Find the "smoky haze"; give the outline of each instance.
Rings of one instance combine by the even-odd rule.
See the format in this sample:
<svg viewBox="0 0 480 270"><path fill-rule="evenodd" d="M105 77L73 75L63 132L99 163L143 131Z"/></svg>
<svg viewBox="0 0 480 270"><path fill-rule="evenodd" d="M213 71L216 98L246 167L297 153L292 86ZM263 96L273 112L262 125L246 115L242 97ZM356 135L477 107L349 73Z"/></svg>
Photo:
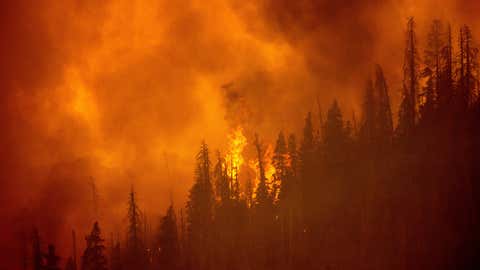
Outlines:
<svg viewBox="0 0 480 270"><path fill-rule="evenodd" d="M375 63L384 66L395 109L399 100L405 24L408 16L416 16L420 47L430 20L434 18L450 20L454 28L466 22L475 30L480 29L474 19L480 10L478 1L443 1L441 10L434 0L414 1L272 1L192 1L184 1L63 1L3 1L0 10L0 58L2 62L0 75L1 165L0 212L2 217L0 243L15 242L21 227L36 224L44 236L68 252L70 243L61 242L73 227L83 236L93 219L108 220L105 232L122 231L128 191L133 184L139 195L140 204L150 218L157 218L171 200L182 206L192 180L194 156L203 138L214 149L225 150L227 135L236 126L244 126L249 143L256 131L268 142L280 130L298 132L307 111L317 111L317 98L321 108L326 108L334 98L338 99L348 119L360 107L361 90ZM93 209L92 180L97 187L98 213Z"/></svg>

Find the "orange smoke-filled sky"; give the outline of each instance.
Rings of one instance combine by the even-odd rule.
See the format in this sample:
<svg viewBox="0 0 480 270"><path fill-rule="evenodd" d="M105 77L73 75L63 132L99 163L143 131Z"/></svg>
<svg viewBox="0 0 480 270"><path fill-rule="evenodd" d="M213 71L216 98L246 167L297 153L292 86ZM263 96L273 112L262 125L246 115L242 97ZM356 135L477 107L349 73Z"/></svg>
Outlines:
<svg viewBox="0 0 480 270"><path fill-rule="evenodd" d="M429 23L434 17L450 21L454 29L464 23L471 25L475 34L480 31L477 18L480 11L479 1L390 0L354 1L305 0L301 1L275 0L121 1L3 1L0 5L0 74L1 166L0 211L2 219L0 243L16 239L17 224L37 224L45 237L63 247L68 246L63 241L71 228L77 228L82 235L93 219L89 182L94 178L99 192L100 218L105 221L106 232L121 231L129 187L134 183L142 206L153 219L164 211L171 198L182 205L192 180L194 156L201 140L205 139L212 149L226 150L228 133L238 125L243 126L250 142L255 131L270 142L280 130L298 132L308 111L317 111L316 98L324 109L337 97L347 118L359 110L362 87L376 62L384 66L394 105L399 102L405 22L410 15L416 17L419 44L422 49Z"/></svg>

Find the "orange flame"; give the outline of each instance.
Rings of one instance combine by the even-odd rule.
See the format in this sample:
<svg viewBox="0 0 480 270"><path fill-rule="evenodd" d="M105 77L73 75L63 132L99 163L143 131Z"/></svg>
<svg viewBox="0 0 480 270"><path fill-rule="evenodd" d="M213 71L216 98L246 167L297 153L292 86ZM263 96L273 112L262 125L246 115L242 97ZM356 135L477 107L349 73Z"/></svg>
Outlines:
<svg viewBox="0 0 480 270"><path fill-rule="evenodd" d="M272 145L269 144L266 148L264 152L262 157L265 173L265 177L267 181L267 184L270 190L274 189L273 188L272 183L273 185L273 177L276 171L275 167L274 167L272 162L273 154L273 149ZM258 159L257 158L249 160L248 164L250 168L254 171L255 171L254 188L256 188L260 180L259 178L259 174Z"/></svg>
<svg viewBox="0 0 480 270"><path fill-rule="evenodd" d="M228 151L225 159L227 170L231 178L237 178L238 173L240 169L244 162L244 159L242 154L245 147L247 143L247 140L243 133L243 129L241 127L237 127L232 133L228 135Z"/></svg>
<svg viewBox="0 0 480 270"><path fill-rule="evenodd" d="M267 179L271 184L273 177L273 176L275 173L275 168L273 165L272 160L274 152L273 153L273 148L271 144L269 144L266 149L264 155L264 159L263 157L265 168L265 175Z"/></svg>

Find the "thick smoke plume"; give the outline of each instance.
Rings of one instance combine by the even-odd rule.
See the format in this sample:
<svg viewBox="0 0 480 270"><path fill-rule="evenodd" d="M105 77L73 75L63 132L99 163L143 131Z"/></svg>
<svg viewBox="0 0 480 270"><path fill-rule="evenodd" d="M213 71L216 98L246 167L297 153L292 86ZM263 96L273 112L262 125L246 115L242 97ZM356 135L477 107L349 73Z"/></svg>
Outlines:
<svg viewBox="0 0 480 270"><path fill-rule="evenodd" d="M141 207L153 218L164 210L172 195L175 203L182 204L192 179L194 155L202 138L214 148L226 148L226 135L236 124L248 127L249 141L256 131L269 140L280 130L299 131L304 115L317 107L314 101L317 97L324 109L337 97L348 116L359 107L362 87L376 62L384 66L395 104L398 104L405 23L408 15L418 18L420 44L430 20L436 18L452 20L453 28L468 22L476 31L480 28L475 20L480 8L478 1L442 1L441 8L436 1L336 1L238 0L188 1L72 1L3 1L0 5L0 90L0 146L1 152L0 179L1 246L18 243L18 234L33 224L39 227L43 238L50 239L68 254L70 243L60 242L74 227L82 236L95 218L109 221L105 232L121 231L128 191L133 184L139 194ZM91 179L95 180L100 204L98 217L93 213ZM3 254L17 256L17 247L10 247Z"/></svg>

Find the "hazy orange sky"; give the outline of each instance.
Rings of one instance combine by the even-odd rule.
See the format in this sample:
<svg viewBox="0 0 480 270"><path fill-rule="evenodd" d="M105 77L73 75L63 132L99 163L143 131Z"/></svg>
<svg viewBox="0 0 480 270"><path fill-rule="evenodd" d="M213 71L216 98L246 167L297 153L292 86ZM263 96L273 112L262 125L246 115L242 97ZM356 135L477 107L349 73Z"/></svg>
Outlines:
<svg viewBox="0 0 480 270"><path fill-rule="evenodd" d="M479 34L480 1L391 0L355 1L304 0L300 1L276 0L103 1L21 1L3 1L0 5L0 79L1 163L0 212L2 217L0 247L5 248L6 241L15 241L18 224L38 224L43 237L64 247L70 244L59 241L75 227L82 236L93 217L89 180L95 179L99 192L100 217L107 233L121 230L129 187L134 183L142 207L152 219L164 211L171 197L181 206L192 181L194 156L203 138L214 149L226 150L228 132L238 125L243 126L249 142L256 131L268 143L281 130L298 133L308 110L317 113L317 97L324 111L334 98L338 98L346 119L359 110L364 82L377 62L384 67L395 109L399 99L405 23L409 16L416 17L419 46L424 44L426 30L433 17L450 21L454 30L466 22Z"/></svg>

